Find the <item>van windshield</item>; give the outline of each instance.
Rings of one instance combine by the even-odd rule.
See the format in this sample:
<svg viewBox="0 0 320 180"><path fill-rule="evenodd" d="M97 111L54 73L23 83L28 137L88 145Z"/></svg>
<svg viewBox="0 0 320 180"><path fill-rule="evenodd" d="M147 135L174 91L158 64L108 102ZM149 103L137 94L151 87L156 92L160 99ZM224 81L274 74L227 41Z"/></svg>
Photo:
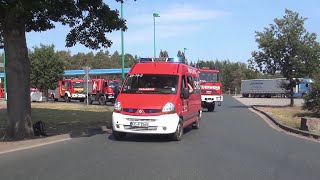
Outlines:
<svg viewBox="0 0 320 180"><path fill-rule="evenodd" d="M151 74L150 74L130 74L128 76L123 89L121 93L143 94L175 94L177 93L178 83L178 76L176 75Z"/></svg>

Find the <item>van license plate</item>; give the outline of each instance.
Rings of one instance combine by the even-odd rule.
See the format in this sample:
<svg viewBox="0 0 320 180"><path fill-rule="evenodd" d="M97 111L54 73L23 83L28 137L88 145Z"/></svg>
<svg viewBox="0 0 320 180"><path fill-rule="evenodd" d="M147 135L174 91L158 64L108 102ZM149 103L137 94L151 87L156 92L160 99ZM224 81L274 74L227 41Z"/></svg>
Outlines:
<svg viewBox="0 0 320 180"><path fill-rule="evenodd" d="M148 127L148 122L130 122L130 126L133 127Z"/></svg>

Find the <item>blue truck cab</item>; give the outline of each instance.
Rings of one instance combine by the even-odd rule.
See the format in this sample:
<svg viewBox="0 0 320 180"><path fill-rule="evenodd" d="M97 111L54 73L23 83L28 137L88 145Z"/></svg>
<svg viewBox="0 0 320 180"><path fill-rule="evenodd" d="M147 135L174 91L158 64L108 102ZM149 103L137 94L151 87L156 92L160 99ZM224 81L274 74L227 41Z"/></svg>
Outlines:
<svg viewBox="0 0 320 180"><path fill-rule="evenodd" d="M301 98L310 93L311 91L311 84L314 83L314 80L310 78L302 78L302 79L298 85L297 84L295 89L294 87L294 98Z"/></svg>

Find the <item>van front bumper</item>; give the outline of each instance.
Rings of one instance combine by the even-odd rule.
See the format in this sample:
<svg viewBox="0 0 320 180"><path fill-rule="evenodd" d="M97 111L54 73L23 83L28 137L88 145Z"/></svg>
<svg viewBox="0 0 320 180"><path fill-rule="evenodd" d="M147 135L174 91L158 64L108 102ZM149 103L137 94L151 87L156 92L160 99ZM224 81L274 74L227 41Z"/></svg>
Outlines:
<svg viewBox="0 0 320 180"><path fill-rule="evenodd" d="M112 124L113 130L120 132L132 133L141 134L170 134L175 132L179 121L179 117L176 113L174 114L166 114L158 116L136 116L124 115L120 113L113 112L112 119ZM134 122L141 123L146 123L147 125L148 126L140 127L134 127L133 124Z"/></svg>

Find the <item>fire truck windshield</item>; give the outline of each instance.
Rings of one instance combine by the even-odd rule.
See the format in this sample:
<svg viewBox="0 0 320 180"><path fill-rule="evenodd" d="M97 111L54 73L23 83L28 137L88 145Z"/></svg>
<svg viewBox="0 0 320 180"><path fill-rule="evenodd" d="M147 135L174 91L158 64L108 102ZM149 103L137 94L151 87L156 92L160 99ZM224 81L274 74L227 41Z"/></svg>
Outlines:
<svg viewBox="0 0 320 180"><path fill-rule="evenodd" d="M117 86L120 87L121 86L121 82L119 81L110 81L109 83L109 87L113 88Z"/></svg>
<svg viewBox="0 0 320 180"><path fill-rule="evenodd" d="M84 87L84 83L82 82L73 82L72 85L74 88L83 88Z"/></svg>
<svg viewBox="0 0 320 180"><path fill-rule="evenodd" d="M218 73L216 72L200 72L200 81L209 82L218 82L219 80Z"/></svg>
<svg viewBox="0 0 320 180"><path fill-rule="evenodd" d="M152 74L130 74L127 79L123 89L122 93L145 94L175 94L177 93L178 81L178 76L176 75L153 74Z"/></svg>

